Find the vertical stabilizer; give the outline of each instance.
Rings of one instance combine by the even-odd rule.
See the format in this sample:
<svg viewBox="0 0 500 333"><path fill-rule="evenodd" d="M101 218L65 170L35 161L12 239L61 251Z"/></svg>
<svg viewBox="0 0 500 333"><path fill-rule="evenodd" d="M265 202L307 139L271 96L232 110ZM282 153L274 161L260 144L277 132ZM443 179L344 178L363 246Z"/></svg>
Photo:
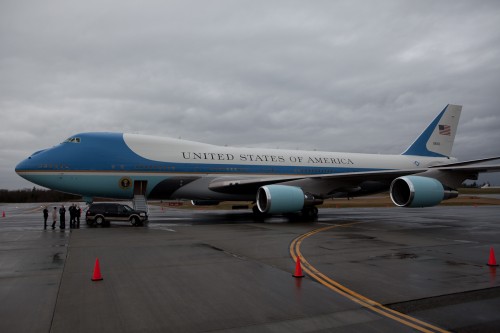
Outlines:
<svg viewBox="0 0 500 333"><path fill-rule="evenodd" d="M422 133L411 146L407 148L403 155L412 155L438 157L446 157L451 155L452 148L456 133L461 112L462 106L456 105L448 104L443 110Z"/></svg>

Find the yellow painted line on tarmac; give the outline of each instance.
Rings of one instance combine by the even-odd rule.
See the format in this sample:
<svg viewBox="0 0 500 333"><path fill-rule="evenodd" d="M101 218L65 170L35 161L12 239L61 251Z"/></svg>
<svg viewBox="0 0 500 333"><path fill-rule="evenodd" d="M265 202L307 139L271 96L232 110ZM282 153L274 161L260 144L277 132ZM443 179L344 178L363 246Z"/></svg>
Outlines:
<svg viewBox="0 0 500 333"><path fill-rule="evenodd" d="M311 277L331 290L372 311L422 332L435 332L448 333L450 332L402 313L391 309L352 290L333 280L319 271L306 260L300 250L301 245L304 240L318 233L335 228L350 226L355 224L364 223L362 222L348 223L350 224L333 225L313 230L298 237L293 240L290 246L290 253L295 263L299 256L302 269Z"/></svg>

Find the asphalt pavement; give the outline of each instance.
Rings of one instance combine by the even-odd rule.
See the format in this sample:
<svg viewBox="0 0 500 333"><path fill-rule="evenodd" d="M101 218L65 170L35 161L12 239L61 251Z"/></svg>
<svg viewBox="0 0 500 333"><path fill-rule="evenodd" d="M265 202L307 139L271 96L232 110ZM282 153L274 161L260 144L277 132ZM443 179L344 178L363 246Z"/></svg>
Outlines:
<svg viewBox="0 0 500 333"><path fill-rule="evenodd" d="M255 222L248 211L188 210L150 206L151 221L146 227L135 227L123 222L112 223L110 228L88 228L83 222L80 229L44 229L40 204L0 205L6 216L0 220L0 332L250 332L305 331L365 332L410 331L496 332L500 326L500 281L496 268L487 266L490 248L500 250L500 207L437 207L421 209L384 208L322 209L318 221L313 223L280 216L269 219L264 223ZM304 278L292 278L296 265L291 253L292 243L300 251L307 271ZM92 281L96 258L99 258L102 281Z"/></svg>

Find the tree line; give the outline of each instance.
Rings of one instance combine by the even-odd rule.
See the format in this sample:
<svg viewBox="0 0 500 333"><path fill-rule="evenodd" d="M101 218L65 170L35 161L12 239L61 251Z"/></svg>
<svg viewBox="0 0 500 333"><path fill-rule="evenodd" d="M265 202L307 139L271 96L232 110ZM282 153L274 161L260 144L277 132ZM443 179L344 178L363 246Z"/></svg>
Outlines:
<svg viewBox="0 0 500 333"><path fill-rule="evenodd" d="M73 195L60 192L53 190L38 189L34 186L32 189L10 190L0 189L0 202L5 203L19 203L42 202L53 202L76 201L81 200L81 196Z"/></svg>

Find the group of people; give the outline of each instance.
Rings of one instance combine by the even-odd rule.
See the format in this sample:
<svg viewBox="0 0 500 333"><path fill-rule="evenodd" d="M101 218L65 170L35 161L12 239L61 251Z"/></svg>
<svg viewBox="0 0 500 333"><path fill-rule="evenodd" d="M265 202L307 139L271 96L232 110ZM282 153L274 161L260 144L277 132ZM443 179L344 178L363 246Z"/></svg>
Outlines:
<svg viewBox="0 0 500 333"><path fill-rule="evenodd" d="M58 211L57 207L53 207L52 216L52 229L55 229L58 217L59 217L59 225L60 229L65 229L66 225L66 208L62 204ZM81 208L77 205L73 204L68 208L70 216L70 228L79 228L80 226ZM48 228L47 227L47 222L49 215L49 211L46 205L43 210L44 224L44 229Z"/></svg>

